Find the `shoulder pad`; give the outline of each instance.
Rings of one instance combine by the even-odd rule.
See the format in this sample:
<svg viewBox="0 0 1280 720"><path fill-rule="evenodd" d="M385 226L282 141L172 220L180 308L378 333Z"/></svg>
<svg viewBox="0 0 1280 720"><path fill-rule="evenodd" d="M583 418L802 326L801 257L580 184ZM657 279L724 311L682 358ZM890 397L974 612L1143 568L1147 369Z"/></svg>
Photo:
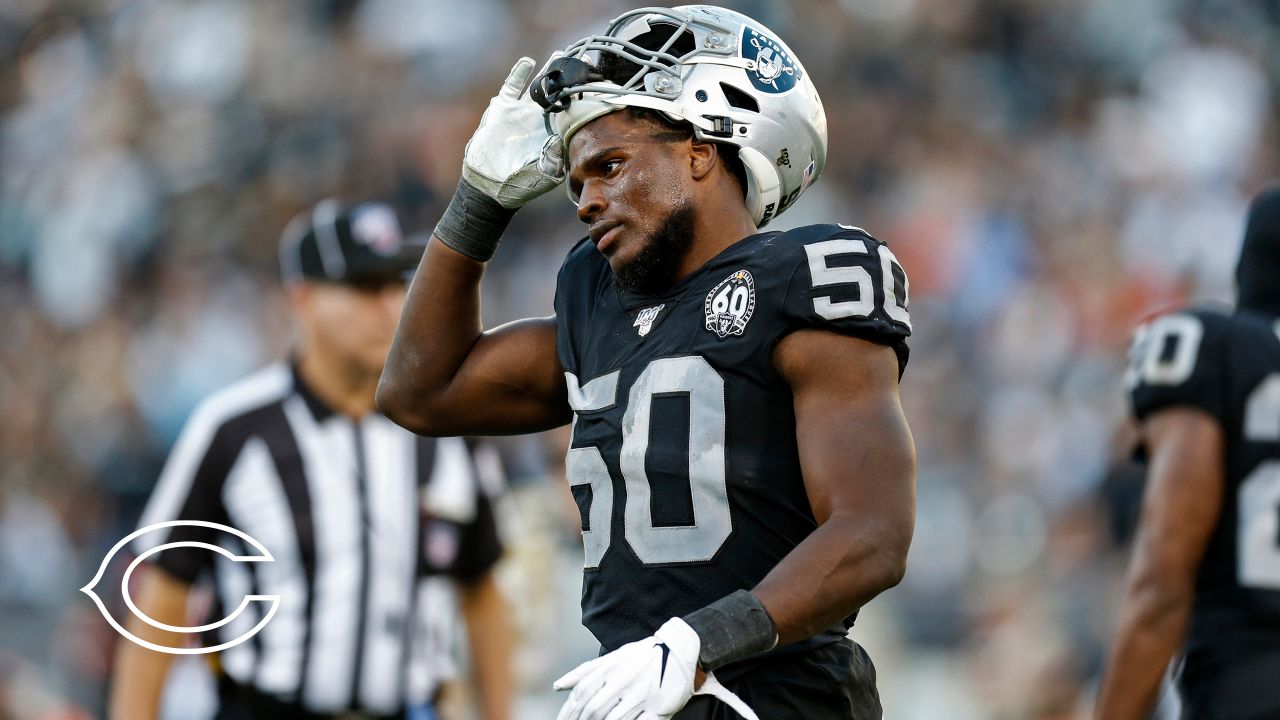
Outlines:
<svg viewBox="0 0 1280 720"><path fill-rule="evenodd" d="M909 311L909 282L905 271L888 246L859 228L840 225L812 225L782 233L775 241L781 252L788 253L793 268L784 304L785 323L789 330L805 328L827 329L892 347L898 352L901 367L906 363L906 340L912 329Z"/></svg>
<svg viewBox="0 0 1280 720"><path fill-rule="evenodd" d="M1125 382L1135 416L1140 419L1168 406L1183 405L1198 407L1225 423L1227 403L1224 369L1232 323L1231 317L1213 308L1199 307L1180 310L1159 315L1136 328L1129 351Z"/></svg>

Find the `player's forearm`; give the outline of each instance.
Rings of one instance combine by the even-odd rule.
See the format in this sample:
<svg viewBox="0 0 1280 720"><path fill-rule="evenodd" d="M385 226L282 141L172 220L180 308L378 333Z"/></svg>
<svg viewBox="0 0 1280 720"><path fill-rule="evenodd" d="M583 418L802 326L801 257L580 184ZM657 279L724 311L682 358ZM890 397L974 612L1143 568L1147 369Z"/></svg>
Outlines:
<svg viewBox="0 0 1280 720"><path fill-rule="evenodd" d="M513 693L512 664L513 643L509 609L493 577L490 573L472 586L464 589L462 596L462 608L468 629L473 671L481 702L483 720L507 720L510 716Z"/></svg>
<svg viewBox="0 0 1280 720"><path fill-rule="evenodd" d="M1100 691L1095 717L1099 720L1143 720L1148 717L1155 703L1161 680L1185 634L1191 608L1191 597L1189 593L1162 585L1157 581L1137 580L1131 584L1122 605L1116 644L1109 661Z"/></svg>
<svg viewBox="0 0 1280 720"><path fill-rule="evenodd" d="M905 572L907 551L910 543L910 528L903 529L900 523L885 523L848 513L835 513L790 553L753 591L768 611L778 630L779 644L786 644L810 637L837 624L882 592L897 585Z"/></svg>
<svg viewBox="0 0 1280 720"><path fill-rule="evenodd" d="M467 355L482 333L480 310L480 281L485 265L448 247L433 236L411 284L396 334L377 391L378 408L393 421L416 432L429 433L431 420L447 417L436 410Z"/></svg>

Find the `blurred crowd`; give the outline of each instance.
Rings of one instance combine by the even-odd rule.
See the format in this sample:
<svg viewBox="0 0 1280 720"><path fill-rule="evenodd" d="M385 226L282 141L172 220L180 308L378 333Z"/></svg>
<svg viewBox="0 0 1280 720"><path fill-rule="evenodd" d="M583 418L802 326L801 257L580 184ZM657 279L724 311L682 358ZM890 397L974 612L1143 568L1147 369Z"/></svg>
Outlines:
<svg viewBox="0 0 1280 720"><path fill-rule="evenodd" d="M905 582L865 611L853 633L877 659L888 720L1073 718L1088 701L1110 627L1142 476L1129 462L1121 375L1128 332L1142 315L1191 299L1227 301L1247 199L1280 171L1280 2L1270 0L755 0L724 3L756 17L788 40L822 93L830 126L830 156L824 176L776 226L837 220L861 226L890 243L910 275L915 334L902 392L920 453L917 531ZM324 196L391 201L411 231L428 233L456 184L463 146L500 79L521 53L542 58L632 6L612 0L5 0L0 5L0 594L0 718L98 718L114 636L78 588L90 578L108 548L130 531L186 414L202 395L290 351L290 326L277 279L276 240L289 216ZM556 639L575 621L580 547L562 497L563 432L505 441L512 488L507 506L508 578L525 640L520 658L528 708L555 707L547 689L555 671L572 667ZM550 313L555 270L583 229L558 191L520 212L486 277L486 322Z"/></svg>

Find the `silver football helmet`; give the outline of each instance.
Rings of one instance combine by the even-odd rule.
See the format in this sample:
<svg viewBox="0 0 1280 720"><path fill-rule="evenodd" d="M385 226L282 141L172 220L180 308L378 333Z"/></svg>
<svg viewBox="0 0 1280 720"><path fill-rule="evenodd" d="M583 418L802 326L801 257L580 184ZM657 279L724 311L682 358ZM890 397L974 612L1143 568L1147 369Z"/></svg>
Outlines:
<svg viewBox="0 0 1280 720"><path fill-rule="evenodd" d="M570 139L585 123L628 106L654 109L674 121L690 124L697 139L735 146L746 176L745 203L758 228L786 210L823 171L827 150L827 128L824 110L814 85L793 53L772 31L743 14L715 6L692 5L673 8L650 7L630 11L613 20L602 35L591 35L570 45L562 56L554 58L531 84L531 96L545 108L549 130L562 138L566 154Z"/></svg>

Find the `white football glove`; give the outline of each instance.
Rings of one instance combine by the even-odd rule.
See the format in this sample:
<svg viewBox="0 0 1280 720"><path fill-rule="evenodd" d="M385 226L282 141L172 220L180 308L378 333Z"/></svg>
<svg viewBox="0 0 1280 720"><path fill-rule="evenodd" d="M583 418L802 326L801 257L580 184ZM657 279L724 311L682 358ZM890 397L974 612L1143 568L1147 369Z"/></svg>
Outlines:
<svg viewBox="0 0 1280 720"><path fill-rule="evenodd" d="M556 681L553 686L557 690L572 690L556 720L667 720L684 707L693 695L706 694L716 696L748 720L759 720L753 711L708 672L701 688L695 690L694 685L701 640L695 631L680 618L671 618L651 637L625 645L614 651L579 666Z"/></svg>
<svg viewBox="0 0 1280 720"><path fill-rule="evenodd" d="M462 175L470 184L508 209L516 209L559 185L564 180L565 172L560 138L547 132L542 108L533 100L525 89L535 67L535 60L523 56L513 67L497 95L493 97L478 126L465 148ZM552 55L552 60L562 54L558 52Z"/></svg>

